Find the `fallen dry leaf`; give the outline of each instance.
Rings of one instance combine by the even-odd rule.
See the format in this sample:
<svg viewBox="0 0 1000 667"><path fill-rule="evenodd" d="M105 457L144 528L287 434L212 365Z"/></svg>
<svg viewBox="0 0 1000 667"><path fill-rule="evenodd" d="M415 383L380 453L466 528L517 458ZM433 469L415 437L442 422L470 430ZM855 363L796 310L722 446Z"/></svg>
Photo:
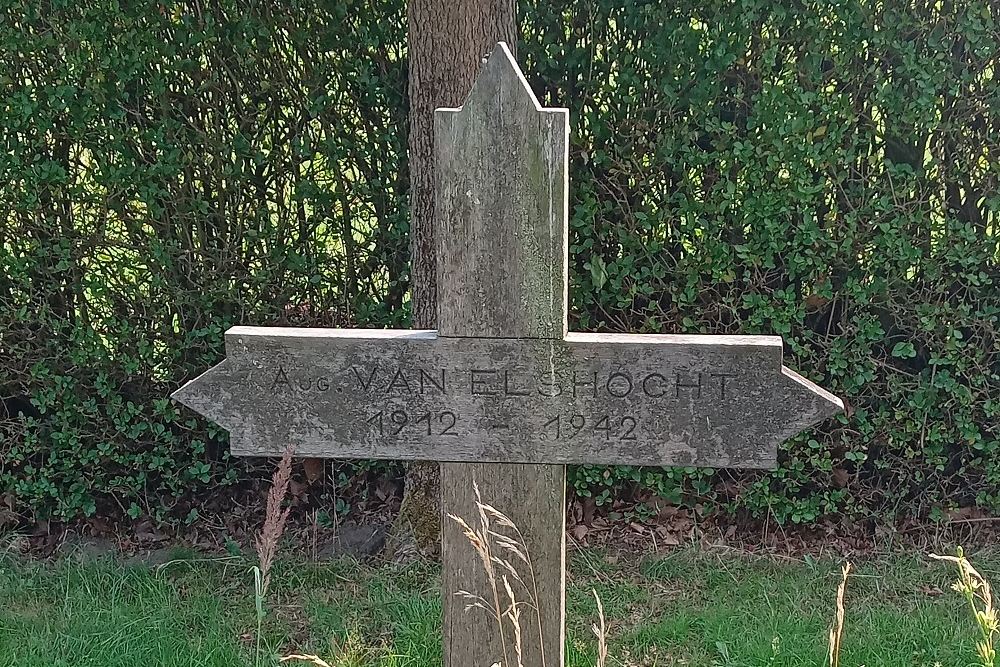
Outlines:
<svg viewBox="0 0 1000 667"><path fill-rule="evenodd" d="M306 478L309 484L313 484L323 479L325 472L325 460L321 458L303 458L302 463Z"/></svg>

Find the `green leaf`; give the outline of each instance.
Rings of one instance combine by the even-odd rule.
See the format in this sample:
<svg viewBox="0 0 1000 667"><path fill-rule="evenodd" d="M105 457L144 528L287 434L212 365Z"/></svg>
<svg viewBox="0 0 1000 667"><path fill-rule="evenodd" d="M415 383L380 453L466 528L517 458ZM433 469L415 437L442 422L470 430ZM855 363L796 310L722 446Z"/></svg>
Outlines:
<svg viewBox="0 0 1000 667"><path fill-rule="evenodd" d="M594 286L597 290L601 290L607 282L608 275L606 266L603 259L599 256L593 256L590 262L590 268L592 281Z"/></svg>

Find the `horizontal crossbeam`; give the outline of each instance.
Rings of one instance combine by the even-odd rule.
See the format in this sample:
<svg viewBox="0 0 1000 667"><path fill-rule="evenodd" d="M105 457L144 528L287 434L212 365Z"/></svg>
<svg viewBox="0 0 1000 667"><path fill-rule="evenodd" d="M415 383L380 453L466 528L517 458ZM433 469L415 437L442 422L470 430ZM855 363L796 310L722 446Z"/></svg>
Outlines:
<svg viewBox="0 0 1000 667"><path fill-rule="evenodd" d="M524 339L442 338L432 331L234 327L226 333L227 359L175 393L173 397L230 430L233 454L253 456L278 455L292 442L299 456L342 458L417 459L466 462L573 463L765 468L775 466L778 443L842 409L840 400L781 365L781 337L599 334L570 333L564 340Z"/></svg>

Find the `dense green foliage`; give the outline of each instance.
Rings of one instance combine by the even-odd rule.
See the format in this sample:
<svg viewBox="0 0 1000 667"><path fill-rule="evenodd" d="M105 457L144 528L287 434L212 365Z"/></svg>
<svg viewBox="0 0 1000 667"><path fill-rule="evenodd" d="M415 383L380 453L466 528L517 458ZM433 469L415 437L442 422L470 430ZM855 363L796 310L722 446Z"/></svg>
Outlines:
<svg viewBox="0 0 1000 667"><path fill-rule="evenodd" d="M799 522L830 513L938 513L957 503L1000 508L1000 216L999 10L990 0L955 3L755 0L665 3L567 1L522 3L521 61L546 103L571 108L571 325L577 329L638 332L779 333L786 339L786 363L846 398L851 414L785 443L780 470L767 473L579 468L572 478L578 491L604 499L633 481L664 494ZM0 7L0 137L0 398L0 491L11 506L40 515L75 516L113 498L123 511L160 513L177 497L236 478L242 469L226 458L220 434L164 399L172 388L222 357L222 330L233 324L405 326L407 277L405 39L403 2L247 2L143 4L89 0L75 3L8 2Z"/></svg>
<svg viewBox="0 0 1000 667"><path fill-rule="evenodd" d="M237 323L405 325L406 260L405 77L403 2L381 2L376 13L356 14L341 2L327 6L225 2L208 8L201 2L160 5L110 2L8 3L0 12L0 76L6 147L0 156L0 181L3 185L0 288L0 396L30 396L35 419L3 421L0 488L12 490L15 505L63 516L95 512L97 498L110 496L130 513L157 512L174 498L235 477L235 463L220 455L217 433L166 398L173 388L220 359L225 328Z"/></svg>

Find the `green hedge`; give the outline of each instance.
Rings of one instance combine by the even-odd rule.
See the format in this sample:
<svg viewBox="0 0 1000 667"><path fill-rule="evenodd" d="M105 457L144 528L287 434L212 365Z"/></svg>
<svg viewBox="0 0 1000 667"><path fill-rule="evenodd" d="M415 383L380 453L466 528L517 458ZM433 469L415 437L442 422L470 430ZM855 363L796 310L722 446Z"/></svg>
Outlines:
<svg viewBox="0 0 1000 667"><path fill-rule="evenodd" d="M524 38L518 53L544 102L571 108L571 292L573 328L612 331L782 334L788 364L847 399L851 414L786 443L778 472L733 474L708 471L581 467L571 476L578 491L606 500L626 487L647 486L666 496L802 523L830 513L935 515L955 504L1000 508L1000 227L1000 106L998 10L994 3L810 2L750 0L686 3L539 0L521 5ZM0 9L0 138L0 244L0 498L26 516L65 518L102 511L168 516L176 502L245 476L247 468L226 457L223 436L165 399L172 389L222 357L222 332L232 324L407 326L405 15L403 1L138 3L89 0L75 3L9 3Z"/></svg>
<svg viewBox="0 0 1000 667"><path fill-rule="evenodd" d="M203 497L206 489L234 480L246 470L225 456L218 432L165 398L179 383L220 360L224 330L235 323L406 326L407 185L403 2L383 2L360 15L344 5L275 2L161 3L99 1L54 3L13 2L0 9L0 64L5 150L0 151L3 228L0 285L0 397L30 397L34 419L2 421L0 488L12 490L16 507L59 518L102 511L167 514L177 496Z"/></svg>

